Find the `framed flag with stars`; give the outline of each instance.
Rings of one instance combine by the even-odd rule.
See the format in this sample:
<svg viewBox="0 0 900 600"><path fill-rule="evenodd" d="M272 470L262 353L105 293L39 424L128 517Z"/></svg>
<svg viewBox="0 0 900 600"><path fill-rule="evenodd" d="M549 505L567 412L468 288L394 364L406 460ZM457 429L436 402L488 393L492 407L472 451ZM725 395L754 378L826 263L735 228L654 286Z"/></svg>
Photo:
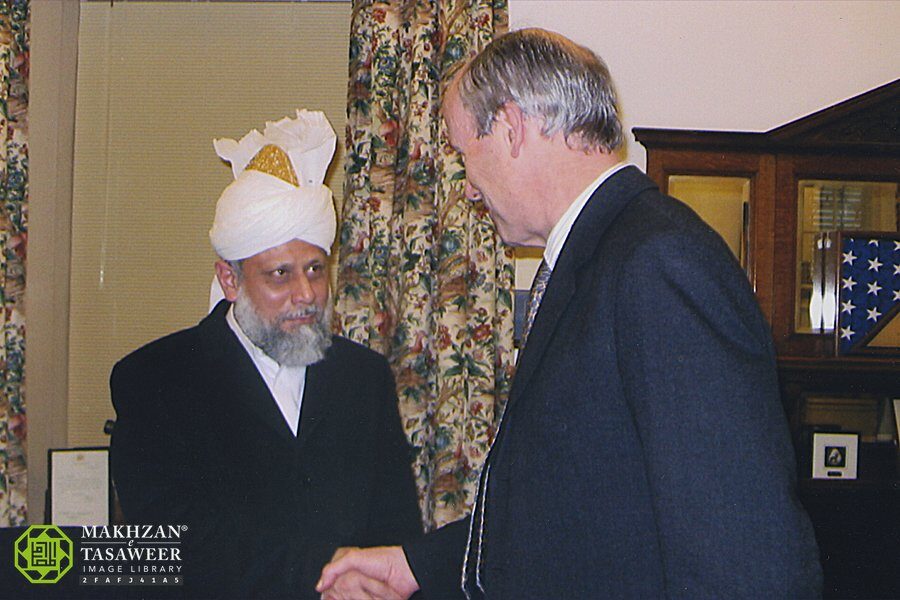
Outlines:
<svg viewBox="0 0 900 600"><path fill-rule="evenodd" d="M900 355L900 267L900 234L880 232L854 232L839 233L838 274L838 302L835 332L836 355L858 354L877 354Z"/></svg>

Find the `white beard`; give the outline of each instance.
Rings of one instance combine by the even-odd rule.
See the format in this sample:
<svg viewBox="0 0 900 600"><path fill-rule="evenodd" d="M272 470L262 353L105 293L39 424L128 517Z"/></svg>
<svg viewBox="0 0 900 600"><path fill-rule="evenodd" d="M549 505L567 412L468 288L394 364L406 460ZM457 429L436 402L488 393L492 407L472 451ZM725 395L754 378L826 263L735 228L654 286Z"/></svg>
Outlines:
<svg viewBox="0 0 900 600"><path fill-rule="evenodd" d="M311 365L323 359L332 342L331 329L332 307L329 302L323 311L318 310L316 306L276 317L273 322L268 322L260 315L251 300L240 287L234 306L234 316L243 331L251 341L281 366L297 367ZM317 317L314 323L297 326L293 332L286 332L279 327L285 319L307 316L314 313Z"/></svg>

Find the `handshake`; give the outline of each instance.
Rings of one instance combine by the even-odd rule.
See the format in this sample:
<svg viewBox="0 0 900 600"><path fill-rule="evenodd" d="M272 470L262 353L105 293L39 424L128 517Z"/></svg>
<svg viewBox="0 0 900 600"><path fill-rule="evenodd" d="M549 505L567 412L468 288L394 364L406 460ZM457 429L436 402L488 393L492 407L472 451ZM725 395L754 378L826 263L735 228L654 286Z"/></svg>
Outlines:
<svg viewBox="0 0 900 600"><path fill-rule="evenodd" d="M324 567L316 588L323 600L406 600L420 588L409 566L404 551L398 545L389 547L359 548L346 547L337 549L329 564Z"/></svg>

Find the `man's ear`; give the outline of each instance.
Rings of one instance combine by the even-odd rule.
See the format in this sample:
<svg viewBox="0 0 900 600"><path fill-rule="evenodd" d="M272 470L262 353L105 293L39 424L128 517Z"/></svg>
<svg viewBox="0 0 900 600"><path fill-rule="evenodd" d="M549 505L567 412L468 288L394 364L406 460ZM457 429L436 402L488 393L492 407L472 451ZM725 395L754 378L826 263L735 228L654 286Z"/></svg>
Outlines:
<svg viewBox="0 0 900 600"><path fill-rule="evenodd" d="M237 299L239 285L238 276L230 265L226 261L220 260L215 262L216 277L223 291L226 301L233 302Z"/></svg>
<svg viewBox="0 0 900 600"><path fill-rule="evenodd" d="M509 146L512 158L518 158L525 138L526 130L525 115L520 107L512 102L507 102L504 106L499 109L495 117L494 127L498 127L497 133L501 133Z"/></svg>

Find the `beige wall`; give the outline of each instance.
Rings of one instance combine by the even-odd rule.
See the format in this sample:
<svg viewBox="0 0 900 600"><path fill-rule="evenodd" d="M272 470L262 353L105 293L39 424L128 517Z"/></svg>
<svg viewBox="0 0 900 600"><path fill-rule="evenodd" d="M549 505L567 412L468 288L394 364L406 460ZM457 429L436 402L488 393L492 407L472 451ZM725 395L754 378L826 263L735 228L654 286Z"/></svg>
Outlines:
<svg viewBox="0 0 900 600"><path fill-rule="evenodd" d="M81 5L73 182L71 294L69 315L68 441L70 445L104 445L103 422L114 417L108 387L109 372L116 361L145 343L194 324L206 314L215 257L207 237L218 195L233 179L231 167L216 156L211 141L220 136L234 139L303 108L323 110L338 134L338 149L326 181L340 205L349 44L349 3L124 2L90 2Z"/></svg>
<svg viewBox="0 0 900 600"><path fill-rule="evenodd" d="M205 314L214 258L207 237L217 195L232 178L229 166L216 157L211 144L213 137L236 137L301 108L323 109L338 133L338 153L327 180L339 200L341 191L350 3L221 2L89 2L34 0L32 6L31 153L31 222L26 303L28 307L26 397L29 422L29 517L34 523L42 520L47 448L107 444L102 424L113 415L107 381L113 363L131 350L159 336L194 323Z"/></svg>
<svg viewBox="0 0 900 600"><path fill-rule="evenodd" d="M47 471L46 451L50 447L67 447L67 417L69 273L72 167L74 136L75 78L79 5L74 2L39 0L32 3L29 126L29 228L26 297L26 407L28 423L28 508L30 523L42 523Z"/></svg>

